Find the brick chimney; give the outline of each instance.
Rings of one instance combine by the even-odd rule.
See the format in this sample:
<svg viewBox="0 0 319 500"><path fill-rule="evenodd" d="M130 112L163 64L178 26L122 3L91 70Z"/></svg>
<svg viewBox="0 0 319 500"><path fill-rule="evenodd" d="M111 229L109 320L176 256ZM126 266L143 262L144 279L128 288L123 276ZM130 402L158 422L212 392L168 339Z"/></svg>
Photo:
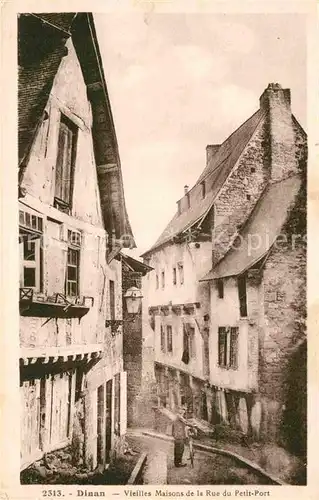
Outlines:
<svg viewBox="0 0 319 500"><path fill-rule="evenodd" d="M268 112L269 120L270 147L271 163L271 167L270 182L275 182L288 177L290 175L297 172L297 163L295 153L295 138L291 110L291 104L290 89L284 89L277 83L270 83L267 88L260 97L260 108Z"/></svg>
<svg viewBox="0 0 319 500"><path fill-rule="evenodd" d="M188 193L189 187L190 186L186 185L184 187L184 194L186 195Z"/></svg>
<svg viewBox="0 0 319 500"><path fill-rule="evenodd" d="M211 145L207 145L206 148L206 164L207 166L209 162L212 157L213 156L214 156L220 147L221 146L217 144L213 144Z"/></svg>

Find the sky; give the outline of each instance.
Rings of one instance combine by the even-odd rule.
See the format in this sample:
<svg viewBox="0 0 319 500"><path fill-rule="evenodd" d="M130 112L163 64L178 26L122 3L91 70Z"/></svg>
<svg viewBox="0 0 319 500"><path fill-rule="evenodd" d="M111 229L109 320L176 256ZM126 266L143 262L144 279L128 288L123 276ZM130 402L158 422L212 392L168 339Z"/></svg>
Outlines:
<svg viewBox="0 0 319 500"><path fill-rule="evenodd" d="M177 200L183 196L184 185L193 186L206 164L206 144L220 144L259 108L259 97L270 82L278 82L285 88L291 88L293 113L306 130L306 20L303 15L293 14L183 14L141 13L125 13L99 14L94 17L120 152L127 209L137 245L134 255L139 256L154 243L175 213Z"/></svg>

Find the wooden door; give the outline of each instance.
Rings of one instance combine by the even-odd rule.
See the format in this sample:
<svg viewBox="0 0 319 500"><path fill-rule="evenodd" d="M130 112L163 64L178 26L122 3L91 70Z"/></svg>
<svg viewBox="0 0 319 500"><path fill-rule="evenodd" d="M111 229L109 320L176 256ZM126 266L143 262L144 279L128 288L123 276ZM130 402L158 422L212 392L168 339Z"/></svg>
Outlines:
<svg viewBox="0 0 319 500"><path fill-rule="evenodd" d="M40 379L33 379L35 380L25 381L20 389L21 393L21 417L21 453L22 463L25 463L38 455L40 451Z"/></svg>

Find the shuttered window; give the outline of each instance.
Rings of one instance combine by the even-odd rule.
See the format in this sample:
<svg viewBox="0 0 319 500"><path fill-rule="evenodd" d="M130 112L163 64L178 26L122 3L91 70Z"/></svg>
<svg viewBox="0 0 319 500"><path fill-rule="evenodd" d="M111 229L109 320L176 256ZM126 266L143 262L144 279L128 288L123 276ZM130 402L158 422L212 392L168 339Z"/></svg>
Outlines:
<svg viewBox="0 0 319 500"><path fill-rule="evenodd" d="M227 362L227 335L226 328L224 327L219 327L218 334L218 353L219 361L218 359L219 366L224 367L226 366Z"/></svg>
<svg viewBox="0 0 319 500"><path fill-rule="evenodd" d="M190 359L189 346L188 338L188 334L186 324L184 324L183 327L183 347L182 362L186 364L188 364Z"/></svg>
<svg viewBox="0 0 319 500"><path fill-rule="evenodd" d="M190 326L188 327L189 339L189 346L190 356L191 358L195 358L196 357L195 342L195 328Z"/></svg>
<svg viewBox="0 0 319 500"><path fill-rule="evenodd" d="M165 287L165 271L162 271L161 274L161 286L163 290Z"/></svg>
<svg viewBox="0 0 319 500"><path fill-rule="evenodd" d="M183 326L183 350L182 361L186 364L188 364L191 358L195 358L196 356L195 343L195 329L189 324L185 323Z"/></svg>
<svg viewBox="0 0 319 500"><path fill-rule="evenodd" d="M218 279L217 281L218 297L222 299L223 297L224 299L224 284L223 279Z"/></svg>
<svg viewBox="0 0 319 500"><path fill-rule="evenodd" d="M239 277L238 278L238 295L239 299L240 315L242 317L247 317L247 301L246 282L246 278L245 276L241 276Z"/></svg>
<svg viewBox="0 0 319 500"><path fill-rule="evenodd" d="M173 285L176 285L177 283L177 274L176 267L174 267L173 270Z"/></svg>
<svg viewBox="0 0 319 500"><path fill-rule="evenodd" d="M220 367L227 368L237 369L238 365L238 334L239 332L238 327L219 327L218 332L218 363Z"/></svg>
<svg viewBox="0 0 319 500"><path fill-rule="evenodd" d="M166 348L165 341L165 332L164 327L162 324L160 327L160 333L161 351L164 352L165 352L165 346Z"/></svg>
<svg viewBox="0 0 319 500"><path fill-rule="evenodd" d="M183 285L184 283L184 270L183 263L181 262L179 262L178 265L179 281L180 285Z"/></svg>
<svg viewBox="0 0 319 500"><path fill-rule="evenodd" d="M173 350L172 330L172 326L171 325L167 325L167 350L168 352L172 352Z"/></svg>
<svg viewBox="0 0 319 500"><path fill-rule="evenodd" d="M56 165L55 188L55 206L63 210L71 207L73 186L74 169L75 161L77 137L77 127L67 118L63 115L61 115L58 142L58 147Z"/></svg>
<svg viewBox="0 0 319 500"><path fill-rule="evenodd" d="M230 367L235 369L238 365L238 328L236 327L231 327L230 332L230 346L229 365Z"/></svg>

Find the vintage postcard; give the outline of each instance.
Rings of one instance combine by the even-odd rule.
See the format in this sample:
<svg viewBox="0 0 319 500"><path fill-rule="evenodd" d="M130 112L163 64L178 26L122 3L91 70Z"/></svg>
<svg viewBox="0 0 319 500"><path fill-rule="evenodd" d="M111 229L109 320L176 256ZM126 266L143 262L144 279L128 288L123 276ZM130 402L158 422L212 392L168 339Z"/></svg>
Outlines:
<svg viewBox="0 0 319 500"><path fill-rule="evenodd" d="M319 492L316 465L318 391L316 326L318 265L316 255L319 180L316 171L317 52L316 41L317 13L315 1L238 2L90 1L59 2L2 2L2 117L2 248L1 427L2 461L0 498L175 497L230 497L315 498Z"/></svg>

